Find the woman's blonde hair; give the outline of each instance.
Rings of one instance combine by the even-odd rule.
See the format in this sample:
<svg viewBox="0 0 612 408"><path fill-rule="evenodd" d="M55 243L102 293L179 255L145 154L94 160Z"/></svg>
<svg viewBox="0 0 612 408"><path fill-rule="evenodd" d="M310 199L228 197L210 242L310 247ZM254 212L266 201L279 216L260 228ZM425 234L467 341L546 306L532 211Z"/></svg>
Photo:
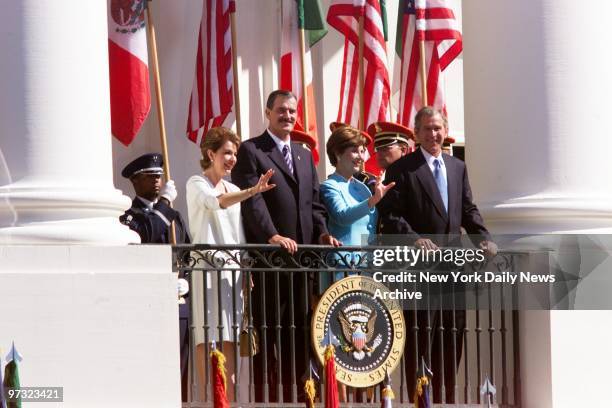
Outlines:
<svg viewBox="0 0 612 408"><path fill-rule="evenodd" d="M228 141L235 143L237 150L241 142L239 137L231 129L223 127L215 127L210 129L202 140L200 146L202 157L200 161L201 168L204 170L208 169L213 164L206 152L209 150L216 152L220 148Z"/></svg>

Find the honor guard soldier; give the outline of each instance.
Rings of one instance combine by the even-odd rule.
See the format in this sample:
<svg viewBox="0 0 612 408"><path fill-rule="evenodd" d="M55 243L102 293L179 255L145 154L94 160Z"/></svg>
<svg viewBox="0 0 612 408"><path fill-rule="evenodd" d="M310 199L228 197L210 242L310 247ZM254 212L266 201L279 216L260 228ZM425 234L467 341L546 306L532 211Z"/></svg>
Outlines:
<svg viewBox="0 0 612 408"><path fill-rule="evenodd" d="M411 152L415 143L415 138L412 130L400 124L389 122L375 122L368 127L368 132L374 139L374 148L377 164L382 170L381 176L384 180L384 174L389 166L397 160ZM378 218L377 231L381 232L380 218Z"/></svg>
<svg viewBox="0 0 612 408"><path fill-rule="evenodd" d="M189 237L180 213L173 209L170 205L178 195L173 181L169 180L162 188L161 177L163 173L163 156L158 153L149 153L141 156L129 163L122 171L122 176L129 179L132 183L136 194L131 207L120 218L121 222L140 235L141 243L156 243L165 244L170 243L170 226L174 220L177 243L190 243Z"/></svg>
<svg viewBox="0 0 612 408"><path fill-rule="evenodd" d="M376 182L376 175L368 172L363 169L362 170L354 174L353 177L367 186L374 195L374 189ZM372 136L368 133L364 131L360 131L362 135L366 141L366 157L364 157L364 164L369 158L369 153L367 149L371 144L373 140ZM340 122L332 122L329 126L332 133L338 128L348 126L347 124Z"/></svg>
<svg viewBox="0 0 612 408"><path fill-rule="evenodd" d="M374 139L374 148L377 164L384 172L395 161L411 152L415 144L415 138L412 130L400 124L389 122L375 122L368 127L368 132Z"/></svg>
<svg viewBox="0 0 612 408"><path fill-rule="evenodd" d="M128 164L122 171L121 175L132 182L136 195L130 208L120 217L120 221L134 231L138 233L143 244L170 244L170 226L174 220L177 244L191 242L180 213L172 208L169 204L178 196L173 180L169 180L162 188L163 162L163 156L158 153L151 153L140 156ZM183 401L187 401L187 370L189 355L188 321L189 317L188 304L181 298L179 302L179 323L181 370L181 392ZM178 296L183 297L188 291L189 285L185 279L179 278L178 283Z"/></svg>

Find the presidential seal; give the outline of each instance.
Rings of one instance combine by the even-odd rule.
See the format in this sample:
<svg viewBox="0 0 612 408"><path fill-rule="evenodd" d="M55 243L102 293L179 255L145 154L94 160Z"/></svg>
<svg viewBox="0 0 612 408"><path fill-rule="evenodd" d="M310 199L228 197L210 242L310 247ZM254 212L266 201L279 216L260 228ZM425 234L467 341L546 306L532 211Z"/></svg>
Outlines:
<svg viewBox="0 0 612 408"><path fill-rule="evenodd" d="M333 344L335 348L336 376L338 381L353 387L368 387L382 382L387 372L391 373L401 361L405 340L405 326L401 306L394 300L379 299L374 297L377 289L386 292L390 291L384 285L370 278L361 276L350 276L335 283L323 294L314 312L312 322L312 343L320 362L324 365L324 352L327 344Z"/></svg>

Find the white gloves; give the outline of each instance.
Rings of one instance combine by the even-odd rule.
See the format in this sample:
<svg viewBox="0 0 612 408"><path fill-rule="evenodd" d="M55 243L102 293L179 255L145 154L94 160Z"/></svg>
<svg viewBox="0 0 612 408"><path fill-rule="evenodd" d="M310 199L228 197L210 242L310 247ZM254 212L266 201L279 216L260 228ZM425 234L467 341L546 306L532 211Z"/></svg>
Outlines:
<svg viewBox="0 0 612 408"><path fill-rule="evenodd" d="M162 197L166 199L171 203L176 199L177 195L177 191L173 180L168 180L162 188L161 187L160 193L160 197Z"/></svg>
<svg viewBox="0 0 612 408"><path fill-rule="evenodd" d="M177 281L178 298L178 303L181 304L185 304L186 302L183 296L187 294L189 291L189 286L188 281L180 277Z"/></svg>
<svg viewBox="0 0 612 408"><path fill-rule="evenodd" d="M179 296L183 296L187 294L189 291L189 285L188 281L182 278L177 279L177 284L178 294Z"/></svg>

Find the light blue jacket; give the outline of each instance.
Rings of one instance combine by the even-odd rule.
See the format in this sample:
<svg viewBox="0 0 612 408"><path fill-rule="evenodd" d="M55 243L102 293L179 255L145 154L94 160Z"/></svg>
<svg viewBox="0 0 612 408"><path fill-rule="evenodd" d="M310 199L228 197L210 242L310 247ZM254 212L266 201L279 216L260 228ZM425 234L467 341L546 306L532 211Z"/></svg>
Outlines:
<svg viewBox="0 0 612 408"><path fill-rule="evenodd" d="M377 214L376 208L368 208L368 200L372 194L367 186L354 178L347 180L337 173L333 173L321 184L320 189L321 200L327 209L329 217L328 224L328 229L331 235L338 239L345 245L362 245L366 243L365 239L369 242L376 236Z"/></svg>

